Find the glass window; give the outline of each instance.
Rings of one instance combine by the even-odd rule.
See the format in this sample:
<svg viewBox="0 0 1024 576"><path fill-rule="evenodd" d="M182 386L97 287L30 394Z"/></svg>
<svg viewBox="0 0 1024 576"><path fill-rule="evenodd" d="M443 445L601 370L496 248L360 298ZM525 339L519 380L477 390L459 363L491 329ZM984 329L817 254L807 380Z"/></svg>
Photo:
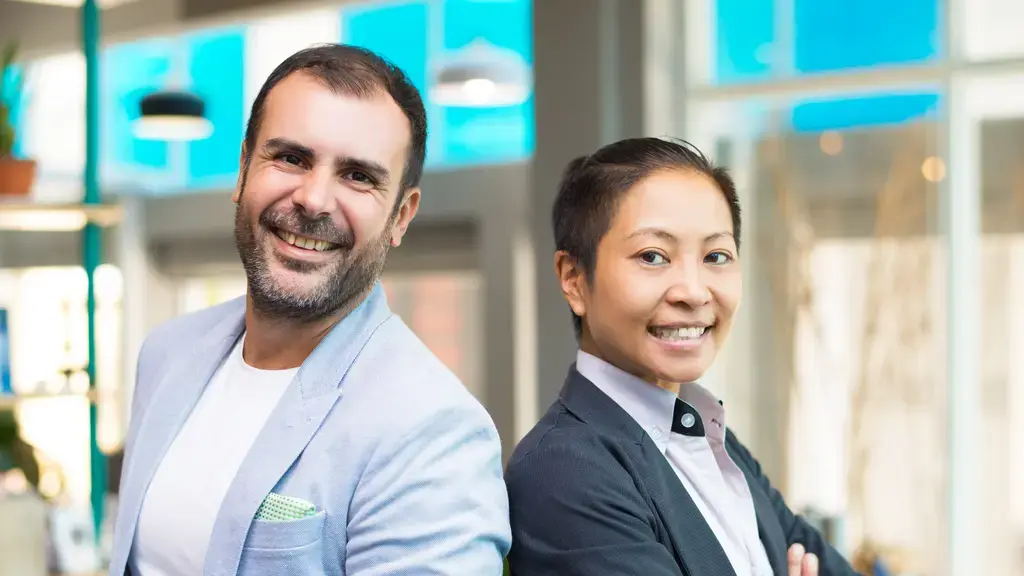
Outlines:
<svg viewBox="0 0 1024 576"><path fill-rule="evenodd" d="M129 189L158 188L174 181L171 159L171 146L165 142L139 139L135 137L131 124L140 117L140 102L147 94L166 88L174 68L177 53L175 40L166 38L156 38L109 46L101 52L101 176L105 186Z"/></svg>
<svg viewBox="0 0 1024 576"><path fill-rule="evenodd" d="M295 52L318 43L338 42L342 35L335 8L304 12L292 12L286 15L272 17L254 22L245 28L244 89L245 114L247 118L251 105L263 84L273 70L284 60Z"/></svg>
<svg viewBox="0 0 1024 576"><path fill-rule="evenodd" d="M981 425L977 466L985 472L976 497L981 511L979 526L985 530L979 540L979 557L986 563L978 569L983 574L1024 574L1024 498L1018 488L1024 485L1024 371L1019 360L1020 351L1024 350L1024 165L1020 162L1024 155L1024 76L975 79L968 88L968 113L972 115L980 132L981 188L982 192L981 317L982 326L981 363L983 371L979 421Z"/></svg>
<svg viewBox="0 0 1024 576"><path fill-rule="evenodd" d="M1020 23L1024 21L1024 4L1018 0L972 0L963 3L964 9L963 36L964 44L963 48L966 58L974 60L980 60L1019 57L1024 53L1024 37L1020 33Z"/></svg>
<svg viewBox="0 0 1024 576"><path fill-rule="evenodd" d="M245 69L244 65L245 29L242 25L229 28L209 29L187 35L181 42L186 55L190 89L204 99L206 116L214 126L213 133L206 139L189 142L187 146L188 164L187 168L188 180L186 188L193 189L230 188L234 186L238 174L240 147L244 134L244 122L248 113L244 110Z"/></svg>
<svg viewBox="0 0 1024 576"><path fill-rule="evenodd" d="M729 84L762 81L785 76L858 69L880 65L909 64L927 62L941 56L942 40L938 24L939 3L935 0L904 0L896 3L883 0L697 0L687 3L686 24L690 57L689 75L698 83Z"/></svg>
<svg viewBox="0 0 1024 576"><path fill-rule="evenodd" d="M28 67L25 98L27 103L23 118L21 150L22 154L38 161L39 183L36 187L36 197L42 200L76 200L81 191L81 177L84 164L84 122L85 110L84 59L81 53L73 52L48 57L32 62Z"/></svg>
<svg viewBox="0 0 1024 576"><path fill-rule="evenodd" d="M927 88L914 92L820 98L784 103L757 101L697 104L691 112L697 143L734 170L745 202L744 259L748 290L731 347L746 346L746 362L732 361L734 349L727 349L710 383L724 398L738 433L747 441L794 509L828 518L827 533L842 551L850 554L871 544L888 551L894 573L941 574L946 548L946 366L939 359L945 354L945 251L938 218L939 185L946 176L945 162L938 155L937 93Z"/></svg>
<svg viewBox="0 0 1024 576"><path fill-rule="evenodd" d="M443 125L438 155L431 164L458 165L520 161L528 158L533 152L533 105L531 97L521 104L508 106L484 107L452 107L440 108L435 122ZM442 30L433 29L431 34L441 34L440 50L431 51L432 67L436 73L443 62L475 45L483 45L499 50L507 51L508 55L519 60L523 67L532 67L532 17L531 2L522 0L499 2L476 2L472 0L446 0L437 4L443 11Z"/></svg>

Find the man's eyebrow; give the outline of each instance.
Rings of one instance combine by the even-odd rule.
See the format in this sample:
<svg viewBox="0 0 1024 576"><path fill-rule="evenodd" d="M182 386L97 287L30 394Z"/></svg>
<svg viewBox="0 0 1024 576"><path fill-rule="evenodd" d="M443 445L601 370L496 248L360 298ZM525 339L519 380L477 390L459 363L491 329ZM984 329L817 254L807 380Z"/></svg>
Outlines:
<svg viewBox="0 0 1024 576"><path fill-rule="evenodd" d="M285 152L291 153L308 159L315 157L315 152L310 148L298 142L284 138L269 138L263 145L264 152L269 155L273 155Z"/></svg>
<svg viewBox="0 0 1024 576"><path fill-rule="evenodd" d="M389 170L383 165L376 161L348 156L343 156L335 159L335 168L338 173L357 171L362 172L374 179L379 186L385 187L389 185L391 180L391 175Z"/></svg>

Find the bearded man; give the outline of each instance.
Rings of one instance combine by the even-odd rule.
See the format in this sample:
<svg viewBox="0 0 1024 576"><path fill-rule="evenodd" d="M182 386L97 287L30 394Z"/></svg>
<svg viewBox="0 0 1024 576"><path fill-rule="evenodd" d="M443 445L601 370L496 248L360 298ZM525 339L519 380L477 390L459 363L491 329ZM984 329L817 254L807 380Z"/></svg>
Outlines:
<svg viewBox="0 0 1024 576"><path fill-rule="evenodd" d="M324 45L297 52L269 76L254 102L241 153L234 235L248 284L246 297L170 321L149 335L140 353L110 574L145 576L198 575L499 575L511 540L498 434L486 411L399 318L390 313L379 280L389 250L399 245L420 204L427 120L421 96L402 71L369 51L345 45Z"/></svg>

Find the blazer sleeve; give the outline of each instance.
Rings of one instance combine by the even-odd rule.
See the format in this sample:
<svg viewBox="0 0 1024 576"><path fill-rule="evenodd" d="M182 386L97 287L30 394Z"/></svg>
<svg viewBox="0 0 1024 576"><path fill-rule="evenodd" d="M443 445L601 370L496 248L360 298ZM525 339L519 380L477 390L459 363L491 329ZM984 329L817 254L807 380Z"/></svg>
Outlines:
<svg viewBox="0 0 1024 576"><path fill-rule="evenodd" d="M732 452L753 475L758 485L763 489L769 500L786 536L787 548L797 543L801 544L807 551L816 554L819 559L819 576L859 576L845 558L825 540L822 534L789 508L783 497L771 484L769 480L763 472L759 463L742 443L729 431L728 438Z"/></svg>
<svg viewBox="0 0 1024 576"><path fill-rule="evenodd" d="M555 445L534 450L507 468L506 477L509 492L513 540L509 560L512 576L680 576L681 572L670 551L657 540L651 511L632 478L607 448L595 440L584 440L578 443Z"/></svg>
<svg viewBox="0 0 1024 576"><path fill-rule="evenodd" d="M496 429L482 407L474 405L444 410L431 415L404 434L396 434L382 442L371 457L354 492L350 508L345 571L350 576L394 576L466 574L485 576L500 576L510 544L507 494L502 478L501 448Z"/></svg>

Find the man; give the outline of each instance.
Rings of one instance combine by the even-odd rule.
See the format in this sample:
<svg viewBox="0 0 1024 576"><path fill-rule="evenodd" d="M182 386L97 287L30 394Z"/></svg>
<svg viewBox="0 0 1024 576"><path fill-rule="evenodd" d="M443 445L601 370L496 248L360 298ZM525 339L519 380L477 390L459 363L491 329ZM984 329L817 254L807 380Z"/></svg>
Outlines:
<svg viewBox="0 0 1024 576"><path fill-rule="evenodd" d="M151 334L141 349L110 573L141 576L265 574L320 575L499 574L511 540L497 433L485 410L388 308L379 280L389 248L398 246L419 205L427 123L421 97L402 72L367 50L327 44L295 53L272 72L254 102L241 155L235 224L236 242L249 285L246 297L169 322Z"/></svg>

